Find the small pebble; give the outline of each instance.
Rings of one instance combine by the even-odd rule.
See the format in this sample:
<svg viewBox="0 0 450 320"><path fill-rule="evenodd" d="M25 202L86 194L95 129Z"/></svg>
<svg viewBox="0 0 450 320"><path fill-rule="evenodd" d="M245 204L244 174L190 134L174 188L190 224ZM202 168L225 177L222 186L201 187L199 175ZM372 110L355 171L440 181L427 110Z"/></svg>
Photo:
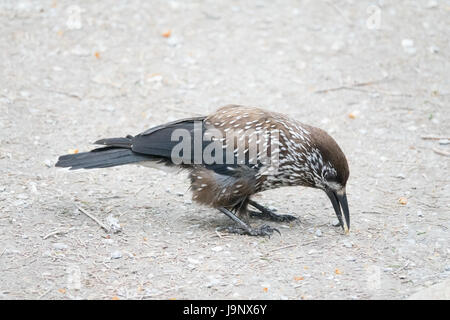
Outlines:
<svg viewBox="0 0 450 320"><path fill-rule="evenodd" d="M425 6L425 8L430 9L432 9L438 7L438 4L436 0L430 0Z"/></svg>
<svg viewBox="0 0 450 320"><path fill-rule="evenodd" d="M430 52L434 54L437 54L439 51L439 47L435 46L430 46L429 49Z"/></svg>
<svg viewBox="0 0 450 320"><path fill-rule="evenodd" d="M36 183L32 182L30 182L29 185L29 189L32 193L36 194L38 191L36 185Z"/></svg>
<svg viewBox="0 0 450 320"><path fill-rule="evenodd" d="M23 206L25 203L23 200L17 200L12 203L12 204L17 207Z"/></svg>
<svg viewBox="0 0 450 320"><path fill-rule="evenodd" d="M402 44L404 51L409 54L415 54L417 50L416 49L414 46L414 41L410 39L403 39L401 44Z"/></svg>
<svg viewBox="0 0 450 320"><path fill-rule="evenodd" d="M173 36L169 38L168 38L167 42L169 46L175 47L179 45L180 45L181 42L177 37Z"/></svg>
<svg viewBox="0 0 450 320"><path fill-rule="evenodd" d="M52 161L48 159L44 161L44 165L48 167L48 168L53 167L53 161Z"/></svg>
<svg viewBox="0 0 450 320"><path fill-rule="evenodd" d="M89 49L82 48L82 47L78 45L73 49L72 48L71 53L78 56L88 56L92 53L91 52Z"/></svg>
<svg viewBox="0 0 450 320"><path fill-rule="evenodd" d="M335 220L335 221L331 223L333 227L336 227L340 226L340 222L337 220Z"/></svg>
<svg viewBox="0 0 450 320"><path fill-rule="evenodd" d="M103 239L103 242L107 244L113 244L114 242L114 240L110 238L106 239Z"/></svg>
<svg viewBox="0 0 450 320"><path fill-rule="evenodd" d="M66 244L62 243L54 243L53 246L55 249L60 250L64 250L68 248L68 246Z"/></svg>
<svg viewBox="0 0 450 320"><path fill-rule="evenodd" d="M207 276L207 277L209 281L210 282L208 282L204 285L209 288L210 287L212 287L220 284L221 283L220 279L211 275L212 276Z"/></svg>
<svg viewBox="0 0 450 320"><path fill-rule="evenodd" d="M116 218L111 214L106 218L106 223L110 228L110 230L114 233L120 232L121 231L121 227L119 223L119 220Z"/></svg>
<svg viewBox="0 0 450 320"><path fill-rule="evenodd" d="M118 259L122 257L122 253L119 251L115 251L111 253L111 259Z"/></svg>
<svg viewBox="0 0 450 320"><path fill-rule="evenodd" d="M343 246L347 248L352 248L352 243L349 241L345 241L347 240L343 241Z"/></svg>
<svg viewBox="0 0 450 320"><path fill-rule="evenodd" d="M320 237L322 236L322 231L319 229L317 229L315 233L315 236Z"/></svg>
<svg viewBox="0 0 450 320"><path fill-rule="evenodd" d="M344 48L345 44L341 41L336 41L332 44L331 49L331 50L337 52L337 51L341 51Z"/></svg>
<svg viewBox="0 0 450 320"><path fill-rule="evenodd" d="M403 39L401 43L404 48L411 47L415 46L414 45L414 41L410 39Z"/></svg>
<svg viewBox="0 0 450 320"><path fill-rule="evenodd" d="M202 262L199 260L191 258L187 258L187 261L192 264L199 264Z"/></svg>

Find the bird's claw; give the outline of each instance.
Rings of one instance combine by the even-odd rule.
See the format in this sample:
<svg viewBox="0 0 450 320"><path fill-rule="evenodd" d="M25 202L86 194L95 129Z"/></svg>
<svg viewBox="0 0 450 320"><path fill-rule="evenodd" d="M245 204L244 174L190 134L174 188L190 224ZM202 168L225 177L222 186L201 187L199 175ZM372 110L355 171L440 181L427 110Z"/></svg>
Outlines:
<svg viewBox="0 0 450 320"><path fill-rule="evenodd" d="M274 231L280 234L281 235L280 231L279 230L268 225L262 225L261 227L257 228L245 228L237 226L233 226L220 228L220 230L225 230L230 233L240 234L240 235L261 236L267 236L270 238Z"/></svg>
<svg viewBox="0 0 450 320"><path fill-rule="evenodd" d="M262 225L261 227L257 229L252 229L257 232L256 233L255 235L258 236L267 236L270 238L274 231L281 235L281 232L276 228L274 228L268 225Z"/></svg>
<svg viewBox="0 0 450 320"><path fill-rule="evenodd" d="M278 215L274 216L271 216L271 219L275 221L284 222L289 222L293 221L297 219L297 217L290 215Z"/></svg>
<svg viewBox="0 0 450 320"><path fill-rule="evenodd" d="M298 219L297 217L290 215L279 215L272 212L266 211L261 212L255 211L249 211L249 213L251 217L260 218L264 218L277 222L290 222Z"/></svg>

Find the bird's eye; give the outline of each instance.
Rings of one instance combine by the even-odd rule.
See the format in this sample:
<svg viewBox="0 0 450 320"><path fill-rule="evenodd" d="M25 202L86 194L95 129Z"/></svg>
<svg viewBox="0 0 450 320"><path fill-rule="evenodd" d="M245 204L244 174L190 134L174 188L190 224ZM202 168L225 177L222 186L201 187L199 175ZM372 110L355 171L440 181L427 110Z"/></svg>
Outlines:
<svg viewBox="0 0 450 320"><path fill-rule="evenodd" d="M333 174L328 172L326 173L325 173L324 177L326 181L331 182L337 182L337 177Z"/></svg>

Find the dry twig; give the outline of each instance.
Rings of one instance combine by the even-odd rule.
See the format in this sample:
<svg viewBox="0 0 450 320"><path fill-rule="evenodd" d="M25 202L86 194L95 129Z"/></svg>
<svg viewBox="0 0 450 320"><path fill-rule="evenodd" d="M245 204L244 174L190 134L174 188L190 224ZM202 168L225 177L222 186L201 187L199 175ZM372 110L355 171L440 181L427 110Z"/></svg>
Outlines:
<svg viewBox="0 0 450 320"><path fill-rule="evenodd" d="M297 244L292 244L290 245L289 245L277 248L270 250L270 252L273 252L289 248L297 246Z"/></svg>
<svg viewBox="0 0 450 320"><path fill-rule="evenodd" d="M97 218L91 214L89 213L85 210L78 206L77 205L78 210L83 213L87 216L93 220L107 232L109 233L110 231L110 229L102 222Z"/></svg>
<svg viewBox="0 0 450 320"><path fill-rule="evenodd" d="M69 232L68 228L67 230L57 230L52 232L48 234L43 237L43 240L45 240L50 237L58 234L64 234Z"/></svg>
<svg viewBox="0 0 450 320"><path fill-rule="evenodd" d="M450 140L450 137L446 137L432 136L421 136L421 139L426 140Z"/></svg>
<svg viewBox="0 0 450 320"><path fill-rule="evenodd" d="M387 78L383 78L383 79L364 82L355 83L350 85L344 85L337 87L327 89L319 90L318 90L313 93L325 93L333 91L344 90L344 89L351 90L356 90L355 88L359 87L368 86L372 85L391 80L392 79Z"/></svg>
<svg viewBox="0 0 450 320"><path fill-rule="evenodd" d="M450 156L450 152L448 152L444 150L436 148L431 149L437 154L445 156Z"/></svg>

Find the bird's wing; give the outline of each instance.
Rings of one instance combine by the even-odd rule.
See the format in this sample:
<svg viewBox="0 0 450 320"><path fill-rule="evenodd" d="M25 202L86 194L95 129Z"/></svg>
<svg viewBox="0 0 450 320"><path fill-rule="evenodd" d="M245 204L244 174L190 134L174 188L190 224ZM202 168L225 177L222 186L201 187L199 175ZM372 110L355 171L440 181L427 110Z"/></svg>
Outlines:
<svg viewBox="0 0 450 320"><path fill-rule="evenodd" d="M171 122L151 128L134 137L133 136L131 149L135 152L139 153L167 158L171 158L172 151L176 145L180 143L179 134L186 138L186 135L190 137L192 143L193 143L195 130L199 130L200 138L203 130L203 121L206 117L195 117L191 118L183 119Z"/></svg>
<svg viewBox="0 0 450 320"><path fill-rule="evenodd" d="M242 175L244 171L246 175L257 171L262 164L250 160L248 151L244 156L244 159L238 158L234 146L230 149L220 147L223 154L216 157L216 149L210 147L206 150L212 141L204 138L205 130L214 129L220 130L224 138L227 133L223 126L216 127L213 123L214 117L209 117L197 117L182 119L171 122L151 128L133 137L103 139L95 142L110 147L121 147L130 148L135 153L152 156L159 159L168 161L174 164L182 164L183 166L200 165L221 175L231 176ZM205 160L204 156L210 154L213 162ZM189 148L179 150L180 145ZM243 149L248 149L248 143ZM246 121L242 125L243 130Z"/></svg>
<svg viewBox="0 0 450 320"><path fill-rule="evenodd" d="M235 154L231 157L234 159L230 162L226 162L226 150L223 151L223 157L222 161L214 162L205 162L203 157L205 148L212 142L202 139L206 129L204 121L206 117L194 117L175 121L149 129L133 138L131 148L134 152L170 159L172 162L174 156L180 159L183 165L200 165L219 174L230 176L239 175L243 166L253 167L248 162L248 156L243 163L238 164ZM186 138L190 140L188 143L190 153L178 152L173 153L174 148ZM199 162L196 162L196 152L200 152L201 157ZM196 149L195 143L201 143L201 149ZM215 153L213 150L212 154L214 157Z"/></svg>
<svg viewBox="0 0 450 320"><path fill-rule="evenodd" d="M151 128L141 133L140 135L144 136L149 135L153 133L162 129L174 128L183 127L184 125L192 123L198 121L202 121L207 117L205 116L201 116L197 117L187 118L177 120L161 125L154 127Z"/></svg>

